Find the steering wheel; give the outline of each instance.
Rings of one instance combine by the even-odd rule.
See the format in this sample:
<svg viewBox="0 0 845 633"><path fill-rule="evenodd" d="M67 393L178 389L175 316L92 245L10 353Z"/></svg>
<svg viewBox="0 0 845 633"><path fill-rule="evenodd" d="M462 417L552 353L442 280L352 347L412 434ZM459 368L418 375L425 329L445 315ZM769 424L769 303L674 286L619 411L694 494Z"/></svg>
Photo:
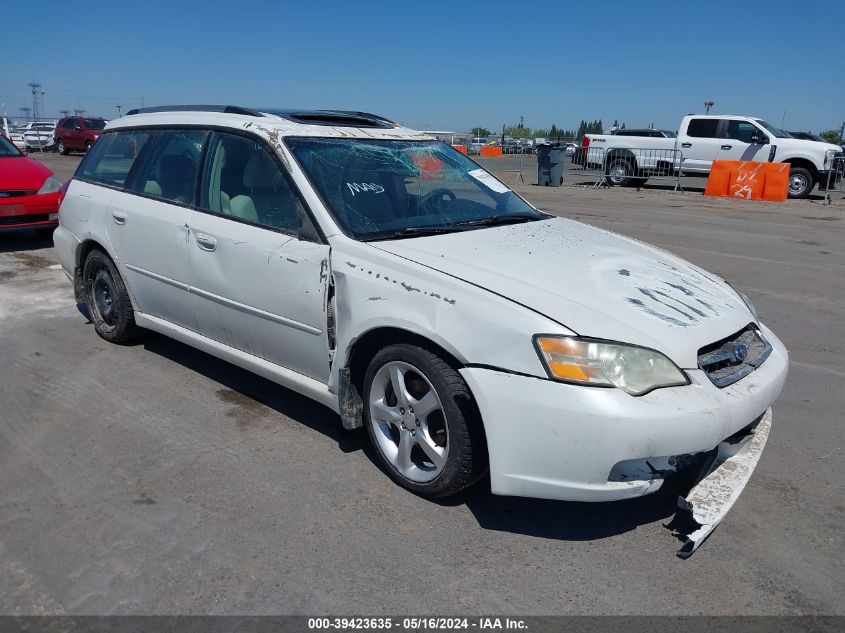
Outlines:
<svg viewBox="0 0 845 633"><path fill-rule="evenodd" d="M419 200L418 208L424 208L427 206L431 205L433 210L437 212L438 215L445 216L444 197L448 199L449 202L453 202L456 200L456 196L451 190L444 188L438 188L426 194ZM433 204L436 200L436 206Z"/></svg>

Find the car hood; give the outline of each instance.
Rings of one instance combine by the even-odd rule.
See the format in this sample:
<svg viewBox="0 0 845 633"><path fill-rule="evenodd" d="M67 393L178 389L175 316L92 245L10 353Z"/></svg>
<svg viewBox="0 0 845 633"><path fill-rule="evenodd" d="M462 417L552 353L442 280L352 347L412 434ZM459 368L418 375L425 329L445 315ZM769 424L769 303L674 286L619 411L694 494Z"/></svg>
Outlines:
<svg viewBox="0 0 845 633"><path fill-rule="evenodd" d="M734 334L755 319L733 288L717 277L665 251L617 234L567 219L556 219L417 238L374 242L372 246L473 284L542 314L580 335L635 344L659 350L683 368L695 368L699 348Z"/></svg>
<svg viewBox="0 0 845 633"><path fill-rule="evenodd" d="M39 190L49 176L53 175L52 171L37 161L26 156L0 158L0 191L7 190Z"/></svg>

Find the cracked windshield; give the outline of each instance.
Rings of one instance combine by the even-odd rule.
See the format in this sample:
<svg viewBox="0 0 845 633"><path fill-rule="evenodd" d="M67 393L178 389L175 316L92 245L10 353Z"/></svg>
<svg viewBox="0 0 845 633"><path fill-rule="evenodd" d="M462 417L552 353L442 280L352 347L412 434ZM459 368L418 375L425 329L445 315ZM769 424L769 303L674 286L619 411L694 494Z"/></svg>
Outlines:
<svg viewBox="0 0 845 633"><path fill-rule="evenodd" d="M460 153L440 141L388 141L333 139L290 138L286 141L346 234L362 240L391 239L475 229L490 226L540 220L550 217L535 210L496 178Z"/></svg>

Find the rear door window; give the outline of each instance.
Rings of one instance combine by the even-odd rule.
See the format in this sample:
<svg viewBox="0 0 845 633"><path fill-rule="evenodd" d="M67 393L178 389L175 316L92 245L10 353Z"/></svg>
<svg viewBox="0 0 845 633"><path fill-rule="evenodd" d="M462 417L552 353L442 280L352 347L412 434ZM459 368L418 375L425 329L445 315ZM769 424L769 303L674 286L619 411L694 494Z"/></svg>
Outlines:
<svg viewBox="0 0 845 633"><path fill-rule="evenodd" d="M201 158L208 134L207 130L191 130L163 129L156 132L156 140L133 173L127 188L132 191L186 205L193 205L195 201L196 183Z"/></svg>
<svg viewBox="0 0 845 633"><path fill-rule="evenodd" d="M718 138L718 132L720 120L718 119L691 119L688 126L687 135L691 137L708 138Z"/></svg>
<svg viewBox="0 0 845 633"><path fill-rule="evenodd" d="M123 188L130 172L139 156L149 142L152 136L150 131L123 131L106 133L95 143L86 155L78 170L76 177L80 179L116 187Z"/></svg>

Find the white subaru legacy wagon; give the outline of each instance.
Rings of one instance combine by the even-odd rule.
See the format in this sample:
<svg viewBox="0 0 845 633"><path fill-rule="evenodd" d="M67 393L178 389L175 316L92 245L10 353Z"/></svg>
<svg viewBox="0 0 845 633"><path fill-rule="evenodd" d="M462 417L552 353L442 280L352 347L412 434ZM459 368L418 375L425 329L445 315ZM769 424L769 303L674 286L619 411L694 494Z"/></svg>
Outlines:
<svg viewBox="0 0 845 633"><path fill-rule="evenodd" d="M457 493L488 473L494 494L583 501L612 501L652 493L671 475L695 467L697 483L678 501L684 554L690 554L732 507L759 460L771 427L771 406L785 383L788 360L784 345L758 319L751 301L723 280L667 252L626 237L541 212L476 163L444 143L370 113L338 111L257 111L235 106L174 106L136 110L108 125L67 186L54 239L62 265L99 336L120 344L149 329L191 345L317 400L338 413L344 429L365 426L385 471L399 484L420 495L434 497Z"/></svg>

